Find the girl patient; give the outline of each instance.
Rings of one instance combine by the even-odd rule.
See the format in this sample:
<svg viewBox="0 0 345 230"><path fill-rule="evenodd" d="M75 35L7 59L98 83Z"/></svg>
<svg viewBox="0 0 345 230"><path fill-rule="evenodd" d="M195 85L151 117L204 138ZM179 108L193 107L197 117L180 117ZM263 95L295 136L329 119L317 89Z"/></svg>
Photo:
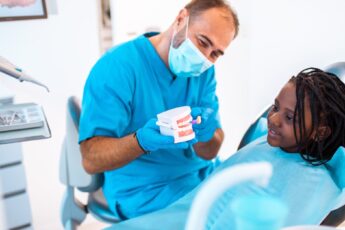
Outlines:
<svg viewBox="0 0 345 230"><path fill-rule="evenodd" d="M303 159L313 165L320 165L325 163L331 159L338 147L345 145L345 87L339 78L332 74L313 68L309 68L298 74L297 77L292 77L279 93L268 115L268 131L267 140L269 144L280 148L287 153L294 153L298 152Z"/></svg>
<svg viewBox="0 0 345 230"><path fill-rule="evenodd" d="M345 144L345 85L338 77L330 73L314 68L309 68L302 71L297 75L291 78L281 90L275 99L267 118L268 134L247 145L220 165L213 174L223 169L236 164L260 161L269 161L273 167L273 174L267 188L262 188L250 183L242 184L228 190L214 205L209 214L207 225L207 229L231 229L234 225L234 215L229 206L234 198L248 194L265 194L277 197L288 205L289 212L285 226L308 224L320 224L327 214L335 207L340 196L343 183L339 183L331 169L330 161L337 150L342 151ZM142 229L161 229L162 227L157 221L164 223L164 229L183 229L191 203L200 186L187 195L163 210L121 223L125 227L138 226Z"/></svg>

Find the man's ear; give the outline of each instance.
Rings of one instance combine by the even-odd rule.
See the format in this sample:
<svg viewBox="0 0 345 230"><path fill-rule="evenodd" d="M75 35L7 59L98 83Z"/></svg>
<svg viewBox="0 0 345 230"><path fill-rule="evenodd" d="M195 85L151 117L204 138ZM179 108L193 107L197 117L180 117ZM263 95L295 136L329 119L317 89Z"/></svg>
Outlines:
<svg viewBox="0 0 345 230"><path fill-rule="evenodd" d="M330 127L328 126L319 126L317 130L315 136L314 134L314 139L316 142L325 140L327 138L331 135L331 131L332 132Z"/></svg>
<svg viewBox="0 0 345 230"><path fill-rule="evenodd" d="M184 9L181 9L178 15L175 20L175 22L177 22L178 27L183 21L184 23L184 21L187 17L188 15L189 17L189 13L186 8L182 8Z"/></svg>

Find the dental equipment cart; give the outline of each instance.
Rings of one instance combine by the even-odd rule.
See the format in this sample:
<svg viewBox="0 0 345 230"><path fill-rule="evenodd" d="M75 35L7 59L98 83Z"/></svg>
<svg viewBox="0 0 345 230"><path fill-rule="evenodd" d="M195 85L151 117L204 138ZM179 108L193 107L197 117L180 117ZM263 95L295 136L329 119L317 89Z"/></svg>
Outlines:
<svg viewBox="0 0 345 230"><path fill-rule="evenodd" d="M0 229L32 229L32 221L30 205L26 187L25 169L22 163L22 151L21 142L49 138L51 137L51 132L42 108L38 105L33 103L13 104L13 98L0 96L0 188L0 217L2 216L0 223Z"/></svg>

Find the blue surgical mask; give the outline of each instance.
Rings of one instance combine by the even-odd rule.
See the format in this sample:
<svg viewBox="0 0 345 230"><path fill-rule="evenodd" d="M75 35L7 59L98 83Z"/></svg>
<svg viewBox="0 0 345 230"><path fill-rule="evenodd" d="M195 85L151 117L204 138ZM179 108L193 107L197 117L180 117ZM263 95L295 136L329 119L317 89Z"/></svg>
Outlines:
<svg viewBox="0 0 345 230"><path fill-rule="evenodd" d="M178 47L174 47L174 40L176 35L176 31L174 32L170 47L168 60L170 69L177 77L198 77L200 75L214 64L206 58L187 36L188 32L188 20L187 18L186 34L185 39Z"/></svg>

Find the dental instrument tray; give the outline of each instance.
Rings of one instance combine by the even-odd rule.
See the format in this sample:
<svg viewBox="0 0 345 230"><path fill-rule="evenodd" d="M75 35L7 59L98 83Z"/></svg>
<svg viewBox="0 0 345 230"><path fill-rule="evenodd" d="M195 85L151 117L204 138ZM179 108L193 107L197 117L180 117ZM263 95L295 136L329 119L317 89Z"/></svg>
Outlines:
<svg viewBox="0 0 345 230"><path fill-rule="evenodd" d="M24 104L15 104L3 106L0 106L0 132L4 132L18 130L37 128L44 126L44 121L45 119L42 108L38 105L33 103L28 103Z"/></svg>

